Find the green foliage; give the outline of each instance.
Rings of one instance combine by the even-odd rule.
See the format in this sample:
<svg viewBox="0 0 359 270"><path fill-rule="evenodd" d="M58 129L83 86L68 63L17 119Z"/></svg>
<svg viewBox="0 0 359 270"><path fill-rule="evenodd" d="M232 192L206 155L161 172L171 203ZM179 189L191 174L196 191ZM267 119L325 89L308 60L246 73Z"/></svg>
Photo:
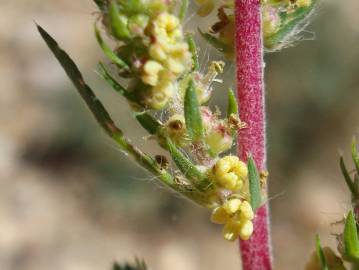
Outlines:
<svg viewBox="0 0 359 270"><path fill-rule="evenodd" d="M251 155L250 157L249 155L248 162L248 174L249 180L250 200L253 211L254 211L259 208L262 203L262 199L260 183L260 179L259 174L254 160Z"/></svg>
<svg viewBox="0 0 359 270"><path fill-rule="evenodd" d="M228 89L228 96L227 113L227 118L229 118L232 114L237 115L238 113L238 105L235 94L234 93L232 89Z"/></svg>
<svg viewBox="0 0 359 270"><path fill-rule="evenodd" d="M110 0L109 11L109 15L112 33L116 38L121 39L126 39L130 38L130 33L127 26L128 19L127 17L120 14L117 2L113 0Z"/></svg>
<svg viewBox="0 0 359 270"><path fill-rule="evenodd" d="M357 226L354 215L352 209L348 214L346 219L343 238L344 240L344 257L346 260L355 261L359 261L359 242L358 237Z"/></svg>
<svg viewBox="0 0 359 270"><path fill-rule="evenodd" d="M99 63L98 68L98 72L101 78L109 84L113 90L114 90L129 100L129 101L137 103L139 102L137 98L134 94L130 92L113 78L102 63Z"/></svg>
<svg viewBox="0 0 359 270"><path fill-rule="evenodd" d="M169 138L166 138L166 146L170 153L173 160L177 166L187 179L191 180L193 184L197 185L203 182L206 178L206 176L200 171L197 168L176 146Z"/></svg>
<svg viewBox="0 0 359 270"><path fill-rule="evenodd" d="M141 112L139 113L135 113L135 116L138 121L143 128L148 131L149 134L154 135L158 134L159 131L162 126L162 124L149 114L145 112Z"/></svg>
<svg viewBox="0 0 359 270"><path fill-rule="evenodd" d="M192 57L192 69L193 71L197 71L198 70L200 66L198 57L198 53L196 44L192 36L193 35L187 35L187 41L189 48L190 53L191 51Z"/></svg>
<svg viewBox="0 0 359 270"><path fill-rule="evenodd" d="M115 52L105 43L98 28L96 24L95 23L94 29L95 27L95 32L96 38L101 48L106 56L115 64L121 69L127 70L128 72L129 68L128 65L121 59L117 56Z"/></svg>
<svg viewBox="0 0 359 270"><path fill-rule="evenodd" d="M204 132L204 131L200 109L200 108L193 80L191 80L188 85L185 95L184 106L185 121L188 134L191 138L194 141L198 141L203 138Z"/></svg>
<svg viewBox="0 0 359 270"><path fill-rule="evenodd" d="M316 239L316 247L317 255L319 259L321 267L321 270L329 270L327 262L322 248L321 245L319 236L317 234Z"/></svg>

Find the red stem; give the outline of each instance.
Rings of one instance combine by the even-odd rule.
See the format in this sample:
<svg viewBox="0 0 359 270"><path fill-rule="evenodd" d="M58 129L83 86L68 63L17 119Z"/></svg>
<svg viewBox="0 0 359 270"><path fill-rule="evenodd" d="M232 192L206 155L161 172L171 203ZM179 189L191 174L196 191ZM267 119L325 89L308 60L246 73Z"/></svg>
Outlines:
<svg viewBox="0 0 359 270"><path fill-rule="evenodd" d="M240 110L240 116L241 120L248 124L248 128L240 130L238 144L238 152L241 159L246 160L249 153L252 155L260 171L266 169L265 128L264 84L263 81L263 48L261 22L261 15L260 0L236 0L235 10L236 24L236 37L237 87ZM272 261L269 228L268 204L266 204L257 210L254 222L254 232L252 236L249 240L240 242L243 270L272 270Z"/></svg>

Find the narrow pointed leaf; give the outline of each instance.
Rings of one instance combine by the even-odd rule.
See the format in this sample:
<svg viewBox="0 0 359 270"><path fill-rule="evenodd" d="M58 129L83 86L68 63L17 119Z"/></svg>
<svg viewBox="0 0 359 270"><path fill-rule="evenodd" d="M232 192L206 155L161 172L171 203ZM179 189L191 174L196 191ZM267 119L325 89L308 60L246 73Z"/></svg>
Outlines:
<svg viewBox="0 0 359 270"><path fill-rule="evenodd" d="M236 97L232 89L229 89L228 92L228 97L227 114L227 118L231 116L233 114L237 115L238 113L238 104L236 98Z"/></svg>
<svg viewBox="0 0 359 270"><path fill-rule="evenodd" d="M149 134L153 135L157 134L162 126L162 124L149 114L145 112L140 112L142 113L136 113L135 116L138 121L144 129L146 129L149 133Z"/></svg>
<svg viewBox="0 0 359 270"><path fill-rule="evenodd" d="M353 198L357 198L358 196L358 190L355 185L353 180L352 180L346 167L344 161L343 157L341 155L340 160L340 167L345 180L347 185L349 189L352 194Z"/></svg>
<svg viewBox="0 0 359 270"><path fill-rule="evenodd" d="M193 80L191 80L188 85L185 96L184 104L184 108L185 120L187 131L189 135L192 139L193 141L197 141L201 139L203 136L204 131L203 126L201 114L196 92L194 85Z"/></svg>
<svg viewBox="0 0 359 270"><path fill-rule="evenodd" d="M40 34L46 43L61 65L92 113L100 125L113 140L119 145L121 149L128 153L142 166L158 177L164 183L173 188L175 188L175 183L173 177L166 171L159 167L156 161L131 144L127 138L123 134L121 130L117 127L107 111L102 104L97 98L92 90L85 82L81 73L73 61L65 51L61 49L57 43L41 26L37 25L37 28Z"/></svg>
<svg viewBox="0 0 359 270"><path fill-rule="evenodd" d="M130 33L127 24L127 20L129 20L125 16L120 14L116 1L112 0L110 0L109 12L111 29L114 36L119 39L127 39L130 37Z"/></svg>
<svg viewBox="0 0 359 270"><path fill-rule="evenodd" d="M120 68L127 70L129 70L129 66L121 59L117 56L115 52L105 43L98 28L96 24L95 25L95 32L96 38L100 46L104 53L109 59L109 60L115 64Z"/></svg>
<svg viewBox="0 0 359 270"><path fill-rule="evenodd" d="M250 197L251 205L254 211L258 208L259 208L262 203L261 189L260 184L260 179L258 171L255 162L252 157L253 156L249 156L248 161L248 171L249 185Z"/></svg>
<svg viewBox="0 0 359 270"><path fill-rule="evenodd" d="M189 48L190 53L191 51L192 59L192 69L193 71L197 71L198 70L200 65L199 66L199 61L197 47L195 42L192 36L193 35L188 35L187 37L187 41Z"/></svg>
<svg viewBox="0 0 359 270"><path fill-rule="evenodd" d="M352 209L348 214L346 219L344 231L344 247L346 258L347 259L356 261L359 260L359 241L358 236L357 227L354 215Z"/></svg>
<svg viewBox="0 0 359 270"><path fill-rule="evenodd" d="M128 91L113 78L102 63L99 63L98 68L99 75L117 92L129 100L137 103L137 97L132 93Z"/></svg>
<svg viewBox="0 0 359 270"><path fill-rule="evenodd" d="M359 174L359 156L356 145L356 139L354 136L352 143L351 151L352 153L352 158L356 168L357 174Z"/></svg>
<svg viewBox="0 0 359 270"><path fill-rule="evenodd" d="M316 237L316 247L317 255L319 259L321 267L321 270L329 270L328 265L326 260L325 255L321 246L320 239L318 235Z"/></svg>
<svg viewBox="0 0 359 270"><path fill-rule="evenodd" d="M185 175L187 179L191 180L194 184L202 182L206 178L204 174L200 171L197 168L177 147L169 138L166 138L166 146L174 162L180 171Z"/></svg>
<svg viewBox="0 0 359 270"><path fill-rule="evenodd" d="M189 0L182 0L181 3L179 14L178 16L181 21L183 21L186 15L188 8L189 4Z"/></svg>
<svg viewBox="0 0 359 270"><path fill-rule="evenodd" d="M219 51L223 53L230 53L234 50L231 47L224 43L222 41L215 37L210 34L202 32L199 28L198 30L199 32L202 37L210 44Z"/></svg>

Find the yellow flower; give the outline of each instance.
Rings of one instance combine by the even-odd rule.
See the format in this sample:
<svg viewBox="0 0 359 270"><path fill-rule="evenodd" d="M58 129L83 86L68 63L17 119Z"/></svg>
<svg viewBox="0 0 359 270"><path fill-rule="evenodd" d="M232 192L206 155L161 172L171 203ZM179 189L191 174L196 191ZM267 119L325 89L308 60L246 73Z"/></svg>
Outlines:
<svg viewBox="0 0 359 270"><path fill-rule="evenodd" d="M182 40L175 43L167 42L161 42L159 38L157 42L153 43L150 48L149 51L151 57L162 64L164 66L176 76L177 76L184 72L190 66L189 64L191 60L191 55L189 51L188 44Z"/></svg>
<svg viewBox="0 0 359 270"><path fill-rule="evenodd" d="M162 44L174 43L183 37L183 35L179 19L175 16L171 14L167 13L162 13L157 16L157 17L153 22L153 26L152 33L157 42L158 42Z"/></svg>
<svg viewBox="0 0 359 270"><path fill-rule="evenodd" d="M149 60L144 64L142 77L141 77L143 82L149 85L154 86L158 83L159 75L160 71L164 70L163 69L163 66L159 63L155 61L151 60Z"/></svg>
<svg viewBox="0 0 359 270"><path fill-rule="evenodd" d="M253 225L252 221L254 217L254 214L251 206L248 201L243 201L236 197L234 197L229 199L220 206L219 206L212 210L211 221L216 224L224 224L223 233L224 238L229 241L233 241L239 237L243 240L248 240L253 232Z"/></svg>
<svg viewBox="0 0 359 270"><path fill-rule="evenodd" d="M153 109L159 109L163 108L174 94L175 90L175 87L169 74L164 70L158 74L158 80L157 84L152 87L145 97L145 103L150 107Z"/></svg>
<svg viewBox="0 0 359 270"><path fill-rule="evenodd" d="M245 180L247 179L248 174L248 170L246 165L244 162L240 161L238 157L234 156L226 156L217 161L212 171L214 176L214 180L217 185L224 188L232 191L236 191L242 188Z"/></svg>

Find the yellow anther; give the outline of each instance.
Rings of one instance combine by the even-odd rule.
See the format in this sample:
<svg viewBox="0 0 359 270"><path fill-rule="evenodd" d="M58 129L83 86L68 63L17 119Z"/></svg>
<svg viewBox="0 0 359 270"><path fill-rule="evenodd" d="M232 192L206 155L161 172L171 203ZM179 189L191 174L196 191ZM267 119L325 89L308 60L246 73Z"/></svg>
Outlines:
<svg viewBox="0 0 359 270"><path fill-rule="evenodd" d="M254 218L254 214L251 206L248 201L243 201L236 197L232 197L227 200L222 206L217 207L212 211L211 220L213 223L220 224L224 224L223 233L224 238L229 241L233 241L239 237L243 240L248 240L253 232L253 226L252 219Z"/></svg>
<svg viewBox="0 0 359 270"><path fill-rule="evenodd" d="M143 73L142 78L141 76L143 82L149 85L155 86L158 82L159 77L159 73L162 69L163 71L163 66L159 63L155 61L151 60L150 60L146 62L143 68Z"/></svg>
<svg viewBox="0 0 359 270"><path fill-rule="evenodd" d="M161 62L166 60L167 58L167 54L163 47L163 46L158 43L152 44L149 50L150 56L154 59Z"/></svg>
<svg viewBox="0 0 359 270"><path fill-rule="evenodd" d="M241 223L238 231L239 237L243 240L248 240L251 236L253 232L253 223L250 221L246 221L242 223Z"/></svg>
<svg viewBox="0 0 359 270"><path fill-rule="evenodd" d="M230 222L230 217L226 211L223 207L217 207L212 211L211 220L212 222L216 224L226 224L229 220Z"/></svg>
<svg viewBox="0 0 359 270"><path fill-rule="evenodd" d="M234 241L238 238L240 229L241 228L241 224L238 222L229 222L224 226L223 231L223 235L224 239L228 240L229 241Z"/></svg>
<svg viewBox="0 0 359 270"><path fill-rule="evenodd" d="M251 206L249 202L248 201L244 201L239 208L240 214L240 219L243 220L252 220L254 218L254 214Z"/></svg>
<svg viewBox="0 0 359 270"><path fill-rule="evenodd" d="M239 210L240 210L242 202L239 198L232 198L225 202L223 205L224 210L230 215L236 214L235 213Z"/></svg>
<svg viewBox="0 0 359 270"><path fill-rule="evenodd" d="M221 187L234 191L239 190L243 185L243 181L246 180L248 173L247 167L244 162L240 161L237 156L226 156L219 160L214 167L213 171L214 177L215 182Z"/></svg>

